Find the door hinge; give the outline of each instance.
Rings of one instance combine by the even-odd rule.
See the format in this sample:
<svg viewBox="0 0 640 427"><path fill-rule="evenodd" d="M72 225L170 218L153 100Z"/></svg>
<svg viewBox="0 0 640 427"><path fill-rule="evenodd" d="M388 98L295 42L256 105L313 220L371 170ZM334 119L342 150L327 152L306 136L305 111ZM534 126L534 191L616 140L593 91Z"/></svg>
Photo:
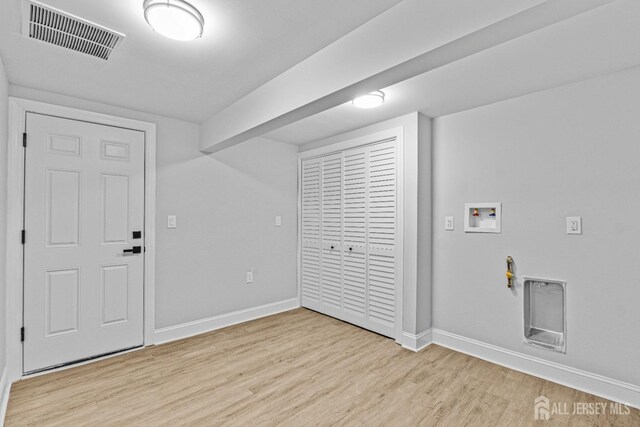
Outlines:
<svg viewBox="0 0 640 427"><path fill-rule="evenodd" d="M24 230L21 230L21 243L24 244L25 244L26 240L26 230L22 229Z"/></svg>
<svg viewBox="0 0 640 427"><path fill-rule="evenodd" d="M23 134L23 147L27 148L27 134L25 131Z"/></svg>
<svg viewBox="0 0 640 427"><path fill-rule="evenodd" d="M25 340L25 328L23 327L22 326L20 330L21 342L24 342Z"/></svg>

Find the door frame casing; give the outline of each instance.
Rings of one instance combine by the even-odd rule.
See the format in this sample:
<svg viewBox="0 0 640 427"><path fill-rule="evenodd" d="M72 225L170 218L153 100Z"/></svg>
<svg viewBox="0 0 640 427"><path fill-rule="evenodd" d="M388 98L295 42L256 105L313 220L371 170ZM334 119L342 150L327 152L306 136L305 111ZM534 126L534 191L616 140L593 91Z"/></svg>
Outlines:
<svg viewBox="0 0 640 427"><path fill-rule="evenodd" d="M144 274L144 339L143 346L153 345L155 324L155 226L156 186L156 124L50 104L19 98L9 97L9 127L7 161L7 217L6 286L6 359L9 381L15 381L23 377L23 348L19 332L23 324L23 247L20 236L23 225L24 189L24 159L23 136L26 120L26 113L33 113L140 131L145 134L145 152L144 171L145 193L144 231L145 241Z"/></svg>

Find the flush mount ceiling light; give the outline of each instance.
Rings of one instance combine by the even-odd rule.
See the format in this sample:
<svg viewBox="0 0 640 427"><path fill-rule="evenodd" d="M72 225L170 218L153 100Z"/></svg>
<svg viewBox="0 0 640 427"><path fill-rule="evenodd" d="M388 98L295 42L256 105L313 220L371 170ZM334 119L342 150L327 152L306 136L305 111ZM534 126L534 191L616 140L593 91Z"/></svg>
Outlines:
<svg viewBox="0 0 640 427"><path fill-rule="evenodd" d="M383 104L385 100L385 96L384 92L380 91L375 91L365 95L356 98L352 101L353 105L359 108L369 109L370 108L374 108Z"/></svg>
<svg viewBox="0 0 640 427"><path fill-rule="evenodd" d="M182 41L194 40L202 36L204 23L203 17L197 9L185 1L181 0L145 0L143 4L145 18L148 24L157 32L171 39Z"/></svg>

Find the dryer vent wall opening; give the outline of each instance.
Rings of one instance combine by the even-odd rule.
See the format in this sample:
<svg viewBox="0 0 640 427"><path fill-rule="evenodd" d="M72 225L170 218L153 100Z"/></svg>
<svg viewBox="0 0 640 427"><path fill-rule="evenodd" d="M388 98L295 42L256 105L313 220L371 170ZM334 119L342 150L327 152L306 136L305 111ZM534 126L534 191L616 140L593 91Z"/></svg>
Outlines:
<svg viewBox="0 0 640 427"><path fill-rule="evenodd" d="M25 0L23 4L23 23L22 32L24 36L106 60L123 39L125 35L35 1Z"/></svg>

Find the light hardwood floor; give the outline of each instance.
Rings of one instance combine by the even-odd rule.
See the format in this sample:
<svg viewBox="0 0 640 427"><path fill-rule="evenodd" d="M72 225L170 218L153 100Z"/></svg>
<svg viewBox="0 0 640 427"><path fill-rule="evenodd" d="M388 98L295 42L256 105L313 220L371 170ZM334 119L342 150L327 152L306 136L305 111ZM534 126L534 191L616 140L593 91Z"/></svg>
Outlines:
<svg viewBox="0 0 640 427"><path fill-rule="evenodd" d="M534 422L533 401L542 394L556 402L566 402L570 408L574 402L610 402L434 345L417 354L401 348L391 340L305 309L299 309L191 338L134 352L78 367L21 381L12 387L6 422L7 426L37 425L50 426L108 425L167 426L183 425L294 426L320 425L441 426L600 425L640 426L640 411L633 410L629 415L575 416L555 416L548 423Z"/></svg>

